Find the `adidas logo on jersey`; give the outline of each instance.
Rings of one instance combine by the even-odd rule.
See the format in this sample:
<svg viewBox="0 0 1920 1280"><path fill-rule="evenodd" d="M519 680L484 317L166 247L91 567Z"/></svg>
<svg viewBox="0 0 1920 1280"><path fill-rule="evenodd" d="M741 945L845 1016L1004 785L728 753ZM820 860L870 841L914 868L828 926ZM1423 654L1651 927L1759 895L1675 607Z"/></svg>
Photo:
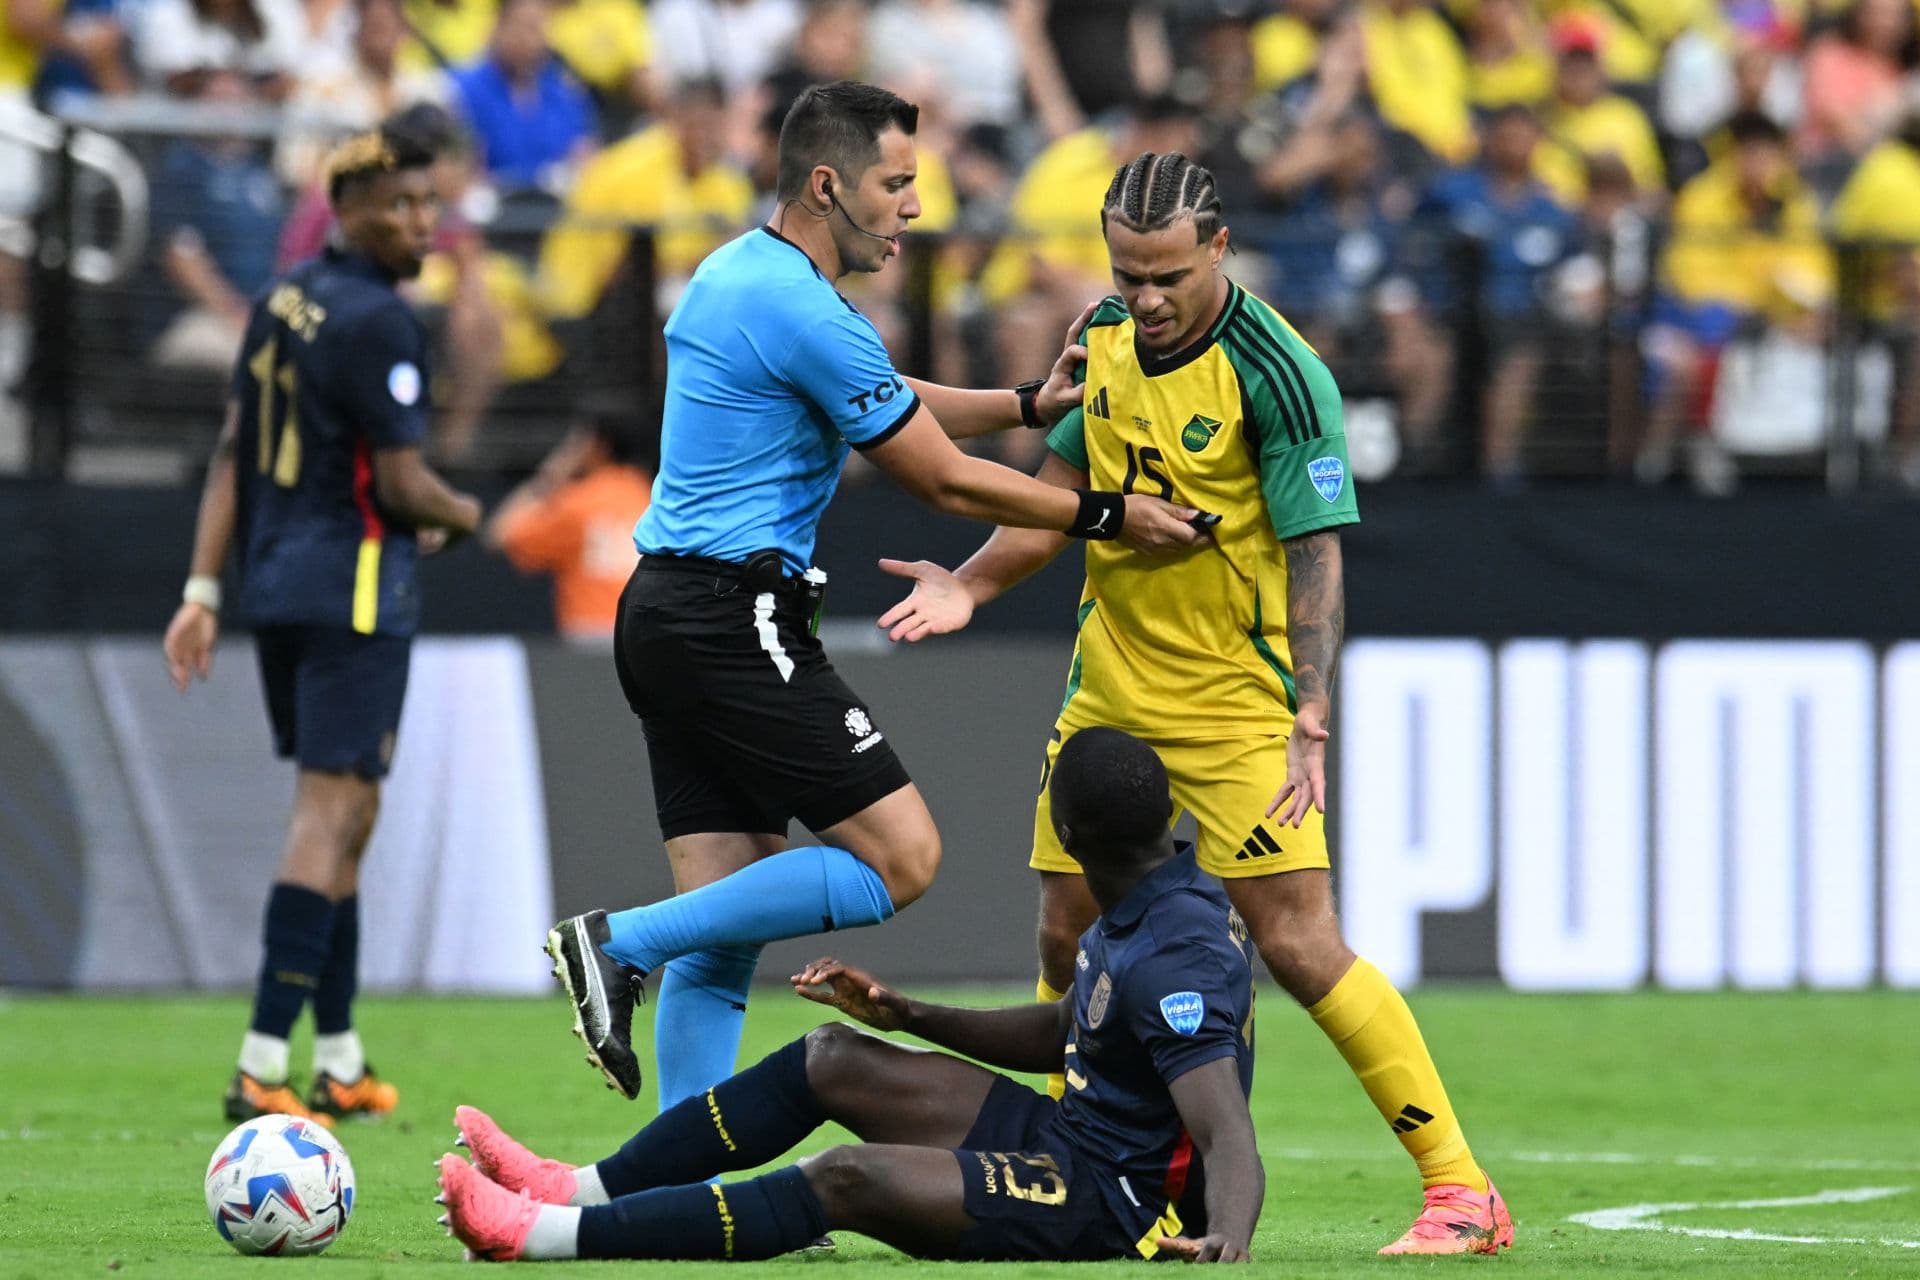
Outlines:
<svg viewBox="0 0 1920 1280"><path fill-rule="evenodd" d="M1110 419L1107 388L1103 386L1086 403L1085 412L1087 416Z"/></svg>

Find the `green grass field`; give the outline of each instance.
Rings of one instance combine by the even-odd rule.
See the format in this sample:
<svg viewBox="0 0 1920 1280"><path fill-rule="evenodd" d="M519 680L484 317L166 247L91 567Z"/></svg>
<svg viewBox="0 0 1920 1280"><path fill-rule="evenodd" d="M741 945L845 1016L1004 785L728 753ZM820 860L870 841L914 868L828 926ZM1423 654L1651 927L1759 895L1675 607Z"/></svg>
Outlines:
<svg viewBox="0 0 1920 1280"><path fill-rule="evenodd" d="M1328 1043L1272 989L1263 989L1256 1113L1269 1182L1254 1264L1271 1275L1380 1275L1488 1266L1539 1275L1920 1276L1920 997L1913 994L1533 998L1470 990L1427 991L1414 999L1476 1150L1512 1201L1518 1245L1500 1259L1374 1259L1372 1251L1399 1233L1418 1206L1413 1170ZM472 1100L541 1152L584 1162L606 1153L651 1114L650 1104L619 1101L582 1062L561 1000L378 999L365 1001L360 1025L376 1062L404 1091L395 1119L342 1131L359 1176L356 1215L338 1244L316 1261L241 1260L217 1237L202 1208L201 1173L225 1126L217 1104L246 1015L237 998L93 999L0 996L0 1277L228 1275L312 1269L334 1279L413 1276L460 1261L461 1249L436 1226L431 1160L449 1147L453 1105ZM761 1054L819 1022L819 1010L769 987L755 997L745 1054ZM906 1261L878 1244L842 1235L838 1252L733 1268L731 1276L814 1267L851 1277ZM1657 1229L1600 1230L1573 1217L1652 1205L1661 1212L1604 1216ZM1012 988L962 993L971 1004L1021 998ZM1039 1274L1039 1266L979 1268L996 1276Z"/></svg>

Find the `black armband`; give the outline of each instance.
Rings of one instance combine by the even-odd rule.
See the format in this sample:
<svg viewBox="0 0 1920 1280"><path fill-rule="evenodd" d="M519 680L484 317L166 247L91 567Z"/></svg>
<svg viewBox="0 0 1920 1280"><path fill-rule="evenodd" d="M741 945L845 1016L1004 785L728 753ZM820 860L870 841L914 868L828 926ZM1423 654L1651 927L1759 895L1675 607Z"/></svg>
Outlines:
<svg viewBox="0 0 1920 1280"><path fill-rule="evenodd" d="M1118 536L1125 519L1125 499L1123 494L1106 491L1075 489L1080 505L1074 523L1066 532L1069 537L1097 540L1110 540Z"/></svg>
<svg viewBox="0 0 1920 1280"><path fill-rule="evenodd" d="M1022 422L1028 429L1045 429L1048 425L1039 418L1037 400L1039 391L1045 386L1045 379L1034 379L1016 385L1013 389L1016 395Z"/></svg>

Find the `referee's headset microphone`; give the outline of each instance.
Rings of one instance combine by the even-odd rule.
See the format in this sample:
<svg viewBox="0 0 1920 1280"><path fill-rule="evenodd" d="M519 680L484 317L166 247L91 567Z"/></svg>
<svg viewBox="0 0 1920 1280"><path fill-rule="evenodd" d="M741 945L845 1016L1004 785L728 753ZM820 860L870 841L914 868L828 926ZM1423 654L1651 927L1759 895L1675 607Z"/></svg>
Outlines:
<svg viewBox="0 0 1920 1280"><path fill-rule="evenodd" d="M829 202L831 209L837 210L852 228L863 235L891 243L896 238L873 233L855 221L835 196L831 179L823 179L822 190Z"/></svg>

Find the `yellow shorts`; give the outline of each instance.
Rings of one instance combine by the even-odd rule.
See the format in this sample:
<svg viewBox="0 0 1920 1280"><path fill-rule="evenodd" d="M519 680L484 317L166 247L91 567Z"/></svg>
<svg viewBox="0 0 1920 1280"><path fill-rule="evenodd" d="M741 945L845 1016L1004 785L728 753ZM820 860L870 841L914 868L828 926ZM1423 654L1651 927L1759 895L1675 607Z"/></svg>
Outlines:
<svg viewBox="0 0 1920 1280"><path fill-rule="evenodd" d="M1266 817L1266 810L1286 780L1286 736L1199 742L1153 742L1168 772L1176 821L1183 811L1192 811L1199 829L1197 860L1202 869L1222 878L1258 876L1330 866L1322 813L1311 809L1298 829ZM1041 871L1080 873L1079 864L1062 850L1053 828L1046 784L1064 737L1058 730L1048 745L1036 813L1030 866Z"/></svg>

